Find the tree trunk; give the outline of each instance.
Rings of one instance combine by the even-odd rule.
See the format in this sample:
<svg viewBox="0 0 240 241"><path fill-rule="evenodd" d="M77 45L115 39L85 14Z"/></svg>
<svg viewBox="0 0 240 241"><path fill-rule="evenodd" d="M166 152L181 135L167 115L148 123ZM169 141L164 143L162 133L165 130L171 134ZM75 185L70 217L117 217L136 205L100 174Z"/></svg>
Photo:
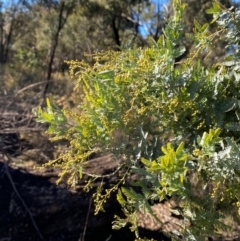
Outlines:
<svg viewBox="0 0 240 241"><path fill-rule="evenodd" d="M58 27L55 34L54 34L50 48L49 55L49 59L48 66L47 70L46 83L43 89L43 101L45 100L47 92L48 92L50 82L52 75L52 68L54 60L54 58L57 46L58 46L59 35L67 20L68 14L67 14L65 18L63 18L63 14L65 7L65 1L61 1L60 4L58 22Z"/></svg>
<svg viewBox="0 0 240 241"><path fill-rule="evenodd" d="M121 45L121 43L119 33L119 26L117 26L117 20L115 15L113 16L112 25L114 37L117 47L120 47Z"/></svg>

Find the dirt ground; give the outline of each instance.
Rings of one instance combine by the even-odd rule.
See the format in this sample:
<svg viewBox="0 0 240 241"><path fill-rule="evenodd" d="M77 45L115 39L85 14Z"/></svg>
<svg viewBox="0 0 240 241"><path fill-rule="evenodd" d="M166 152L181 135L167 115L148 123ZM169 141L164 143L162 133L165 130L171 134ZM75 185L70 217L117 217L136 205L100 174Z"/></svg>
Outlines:
<svg viewBox="0 0 240 241"><path fill-rule="evenodd" d="M121 213L120 207L113 197L105 207L106 212L95 216L93 210L92 204L89 213L90 198L92 193L86 193L82 191L80 186L77 190L67 188L63 185L56 186L55 182L57 178L57 172L51 169L47 169L43 171L29 170L25 168L14 168L0 161L0 241L23 241L31 240L62 241L66 240L79 241L119 241L117 240L133 241L135 237L133 233L127 227L118 231L112 231L111 224L114 214ZM154 237L160 240L169 240L160 233L141 229L140 234L149 237ZM88 215L88 220L86 221Z"/></svg>
<svg viewBox="0 0 240 241"><path fill-rule="evenodd" d="M13 145L12 137L4 143L10 143L8 148L7 144L4 152L8 152L7 159L0 151L0 241L108 241L135 241L135 235L128 227L118 230L112 230L112 222L116 214L121 216L122 212L120 206L117 202L115 196L112 196L105 206L106 212L102 212L98 215L94 215L94 207L91 201L91 197L94 189L88 193L83 191L84 182L80 182L75 190L66 186L66 184L55 185L59 171L51 168L46 168L43 170L34 169L33 166L40 165L50 159L54 148L44 140L39 149L33 148L37 144L33 143L20 151L14 152L19 149L19 140ZM159 228L155 221L148 217L143 215L139 215L139 232L141 237L153 238L159 241L171 240L165 236L160 232L164 228ZM178 219L172 217L169 207L169 202L167 202L157 204L152 208L160 220L167 220L166 230L168 231L174 228L179 221ZM96 169L101 174L105 174L113 171L115 167L113 162L109 156L105 156L89 160L90 173L95 173ZM224 237L208 240L235 241L240 240L240 228L236 227L234 232L227 233ZM111 185L115 179L110 179L106 185ZM49 152L41 150L48 150Z"/></svg>

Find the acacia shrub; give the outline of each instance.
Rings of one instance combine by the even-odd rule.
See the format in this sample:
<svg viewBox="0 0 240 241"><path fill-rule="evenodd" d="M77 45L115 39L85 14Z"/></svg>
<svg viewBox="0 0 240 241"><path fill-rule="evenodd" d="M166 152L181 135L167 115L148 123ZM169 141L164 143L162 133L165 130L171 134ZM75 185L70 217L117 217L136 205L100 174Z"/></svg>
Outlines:
<svg viewBox="0 0 240 241"><path fill-rule="evenodd" d="M85 171L86 160L93 152L112 153L114 158L123 160L112 174L118 176L119 180L111 189L105 189L100 185L94 195L96 213L104 209L103 204L112 192L117 192L117 199L122 206L127 219L116 218L113 224L113 228L121 228L129 221L132 225L131 229L138 235L136 213L148 211L155 216L150 205L154 202L176 197L180 200L179 207L171 212L182 216L184 221L181 228L173 231L173 239L196 240L204 240L207 236L216 235L223 226L223 219L231 210L239 223L238 207L240 207L239 166L240 157L238 139L240 129L239 74L239 48L240 12L224 8L215 1L208 13L213 14L214 20L210 23L202 26L195 20L195 33L191 38L196 42L196 49L187 60L181 63L175 63L175 59L186 50L180 43L183 36L182 14L185 6L176 0L174 4L174 15L157 42L150 40L150 47L125 49L119 52L110 51L93 55L95 63L92 67L85 62L69 61L72 76L78 79L77 89L83 93L77 110L73 112L61 109L47 100L47 108L34 110L38 121L50 123L48 132L53 140L65 139L69 141L69 148L56 159L45 164L61 168L60 181L64 175L70 174L69 183L74 186L84 174L89 177L86 189L98 178L107 178L111 175L101 176ZM228 44L229 55L224 62L220 62L206 69L198 59L200 54L209 50L209 46L222 36ZM130 188L125 187L125 182L133 174L137 177ZM209 26L213 23L217 23L219 27L216 32L210 33ZM122 137L116 141L116 132L120 132ZM141 187L142 192L136 192L135 186Z"/></svg>

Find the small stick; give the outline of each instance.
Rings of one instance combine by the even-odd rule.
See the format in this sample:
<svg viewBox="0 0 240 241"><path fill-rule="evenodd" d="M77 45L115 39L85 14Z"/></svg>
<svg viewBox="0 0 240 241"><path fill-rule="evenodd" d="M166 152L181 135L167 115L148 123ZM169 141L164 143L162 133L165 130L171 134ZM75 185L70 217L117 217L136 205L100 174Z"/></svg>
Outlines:
<svg viewBox="0 0 240 241"><path fill-rule="evenodd" d="M28 213L32 223L34 227L37 232L38 236L42 239L41 240L45 241L45 240L38 227L31 213L31 212L27 206L25 202L20 195L13 181L8 169L8 166L4 158L4 155L3 156L3 162L6 170L6 174L9 179L10 182L14 191L24 207L27 212ZM11 159L6 155L7 159Z"/></svg>
<svg viewBox="0 0 240 241"><path fill-rule="evenodd" d="M89 216L91 209L92 202L92 198L91 196L89 203L88 211L85 223L83 234L81 237L80 241L84 241L87 227Z"/></svg>

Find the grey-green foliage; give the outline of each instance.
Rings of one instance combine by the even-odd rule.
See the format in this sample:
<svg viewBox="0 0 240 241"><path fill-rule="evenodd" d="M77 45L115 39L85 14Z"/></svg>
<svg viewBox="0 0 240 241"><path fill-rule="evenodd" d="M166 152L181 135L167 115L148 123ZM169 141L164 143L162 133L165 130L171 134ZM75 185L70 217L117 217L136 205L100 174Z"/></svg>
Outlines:
<svg viewBox="0 0 240 241"><path fill-rule="evenodd" d="M186 224L181 234L184 240L205 240L205 237L215 234L215 230L224 226L222 222L223 218L227 215L230 209L235 210L239 205L239 172L240 168L239 161L240 155L238 142L239 130L239 91L238 93L239 79L238 75L239 67L238 59L239 55L238 37L239 33L238 11L234 12L228 11L221 13L216 3L211 10L217 20L217 23L227 31L226 38L227 46L233 49L226 62L221 63L212 77L213 83L212 90L212 94L204 102L210 104L210 113L214 113L216 121L214 125L222 128L224 133L222 133L225 138L219 138L219 130L214 131L210 130L209 134L205 132L202 137L198 137L193 147L185 148L183 163L177 153L181 147L181 143L177 148L175 152L170 143L164 151L164 155L154 161L149 161L142 159L146 169L144 172L140 167L133 166L133 171L139 175L139 186L142 187L144 197L153 200L158 196L163 200L167 195L172 196L181 196L183 203L179 211L184 217ZM198 83L194 82L189 86L190 96L194 97L202 87ZM139 197L129 190L134 197L124 191L125 198L137 201ZM128 210L127 203L120 192L118 195L120 203ZM198 178L197 186L194 185L189 177L193 172ZM224 87L226 91L224 99L219 97L219 93Z"/></svg>
<svg viewBox="0 0 240 241"><path fill-rule="evenodd" d="M183 17L184 29L186 34L195 32L196 26L197 21L202 27L205 23L212 22L213 16L206 11L212 6L212 1L206 0L200 0L202 1L194 0L182 0L182 3L186 4L186 8ZM214 47L210 45L211 52L206 52L199 56L202 60L205 66L209 66L221 59L223 59L226 53L224 38L218 39L218 41L214 42ZM183 56L184 58L188 57L195 47L194 42L191 38L185 37L182 40L182 44L184 44L187 50ZM228 0L218 0L222 7L226 8L230 8L234 1ZM217 24L212 24L209 28L213 31L217 30ZM174 1L170 0L168 5L171 13L171 7ZM209 57L205 59L206 55Z"/></svg>

